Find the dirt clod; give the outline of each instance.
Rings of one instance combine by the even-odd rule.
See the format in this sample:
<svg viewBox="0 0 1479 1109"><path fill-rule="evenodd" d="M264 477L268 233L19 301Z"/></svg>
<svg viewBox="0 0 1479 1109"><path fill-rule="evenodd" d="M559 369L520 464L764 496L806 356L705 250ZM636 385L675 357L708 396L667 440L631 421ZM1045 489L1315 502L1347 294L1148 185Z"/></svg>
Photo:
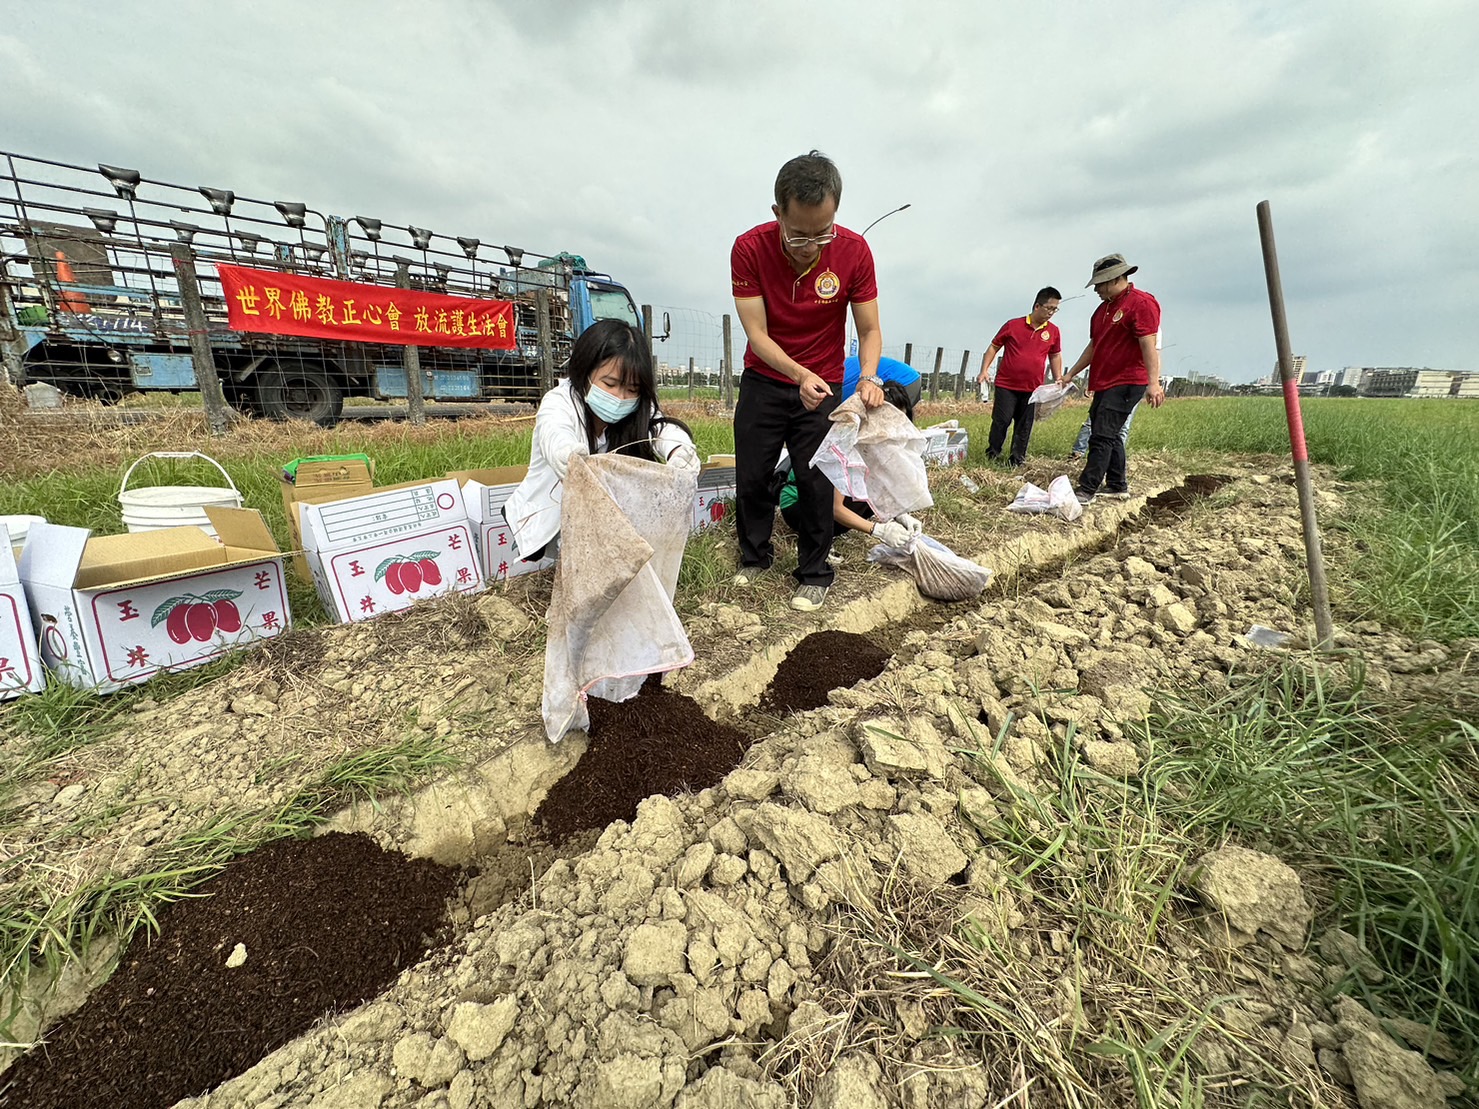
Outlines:
<svg viewBox="0 0 1479 1109"><path fill-rule="evenodd" d="M3 1077L13 1083L0 1094L4 1109L162 1109L238 1074L330 1012L347 1010L380 993L403 968L420 960L444 920L447 900L459 881L456 870L383 851L366 835L327 834L316 839L281 841L244 856L159 915L160 935L132 943L115 974L78 1011L47 1034L47 1044L19 1060ZM239 944L250 953L246 963L232 967L230 957Z"/></svg>

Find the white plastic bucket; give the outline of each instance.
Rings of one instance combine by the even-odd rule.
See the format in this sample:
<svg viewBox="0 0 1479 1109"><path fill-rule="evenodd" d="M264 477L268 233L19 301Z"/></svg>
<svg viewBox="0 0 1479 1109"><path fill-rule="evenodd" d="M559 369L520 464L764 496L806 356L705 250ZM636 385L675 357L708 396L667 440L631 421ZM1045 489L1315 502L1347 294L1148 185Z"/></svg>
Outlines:
<svg viewBox="0 0 1479 1109"><path fill-rule="evenodd" d="M118 495L124 525L129 532L145 532L173 527L195 525L214 537L215 532L203 510L207 507L242 508L243 500L230 476L218 462L200 452L152 452L135 461L126 472ZM136 467L149 458L187 459L198 458L213 465L225 479L227 487L203 486L158 486L129 489L128 483Z"/></svg>
<svg viewBox="0 0 1479 1109"><path fill-rule="evenodd" d="M23 546L30 527L37 523L46 523L45 517L23 514L21 515L0 515L0 523L7 531L11 545L17 549Z"/></svg>

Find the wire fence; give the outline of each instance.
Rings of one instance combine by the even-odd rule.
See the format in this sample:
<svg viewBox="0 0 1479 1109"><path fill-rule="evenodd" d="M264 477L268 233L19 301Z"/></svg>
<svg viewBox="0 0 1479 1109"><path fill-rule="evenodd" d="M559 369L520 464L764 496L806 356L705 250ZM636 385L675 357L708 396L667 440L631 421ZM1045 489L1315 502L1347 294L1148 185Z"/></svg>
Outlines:
<svg viewBox="0 0 1479 1109"><path fill-rule="evenodd" d="M669 306L650 306L653 349L659 387L669 391L688 389L690 397L713 397L717 391L732 408L732 387L726 385L725 367L730 366L734 379L739 376L745 343L743 331L736 332L732 316L698 309ZM905 363L921 375L923 397L930 400L985 400L990 390L976 383L982 367L980 352L910 343L885 345L882 356Z"/></svg>
<svg viewBox="0 0 1479 1109"><path fill-rule="evenodd" d="M659 387L670 390L687 388L692 397L712 397L717 395L732 407L733 400L733 380L732 363L734 343L732 316L697 309L668 306L652 306L652 345ZM743 348L742 332L739 339L741 352Z"/></svg>

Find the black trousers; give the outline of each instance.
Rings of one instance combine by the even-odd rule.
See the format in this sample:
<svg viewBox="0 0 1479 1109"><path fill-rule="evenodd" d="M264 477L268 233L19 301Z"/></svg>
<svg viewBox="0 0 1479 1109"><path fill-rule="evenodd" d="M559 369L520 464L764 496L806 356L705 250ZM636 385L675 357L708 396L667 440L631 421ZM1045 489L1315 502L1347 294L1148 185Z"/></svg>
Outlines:
<svg viewBox="0 0 1479 1109"><path fill-rule="evenodd" d="M742 566L769 567L773 561L772 535L777 503L770 481L783 446L789 450L796 474L798 495L793 526L798 536L798 565L793 575L802 585L831 585L834 574L826 560L833 537L833 486L825 475L809 464L831 426L828 417L840 401L840 386L813 411L805 410L796 384L779 382L747 368L742 375L734 419L736 454L736 521Z"/></svg>
<svg viewBox="0 0 1479 1109"><path fill-rule="evenodd" d="M1110 492L1123 492L1128 490L1126 445L1120 437L1124 424L1147 391L1147 386L1126 384L1096 391L1090 410L1091 431L1087 458L1077 489L1085 495L1094 495L1104 484Z"/></svg>
<svg viewBox="0 0 1479 1109"><path fill-rule="evenodd" d="M1025 461L1035 416L1035 406L1028 401L1032 392L997 387L994 396L992 420L988 441L987 457L992 460L1000 457L1009 426L1013 427L1010 461L1016 465Z"/></svg>

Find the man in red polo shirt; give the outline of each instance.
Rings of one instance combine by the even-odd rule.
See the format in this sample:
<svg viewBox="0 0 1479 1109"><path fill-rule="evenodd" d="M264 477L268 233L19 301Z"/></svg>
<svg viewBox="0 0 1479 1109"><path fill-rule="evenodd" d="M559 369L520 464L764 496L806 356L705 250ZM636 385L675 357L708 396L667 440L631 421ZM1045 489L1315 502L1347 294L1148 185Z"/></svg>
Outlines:
<svg viewBox="0 0 1479 1109"><path fill-rule="evenodd" d="M1126 446L1120 437L1123 425L1143 397L1155 408L1164 402L1157 337L1162 314L1156 298L1131 284L1127 279L1139 269L1128 264L1122 254L1111 254L1095 261L1090 283L1102 302L1090 318L1090 342L1062 379L1066 383L1091 364L1094 396L1090 411L1091 433L1087 459L1077 487L1079 502L1088 503L1107 485L1106 497L1121 499L1129 497Z"/></svg>
<svg viewBox="0 0 1479 1109"><path fill-rule="evenodd" d="M1002 325L984 356L978 383L986 380L988 370L998 351L1005 352L995 382L992 419L987 448L987 459L999 460L1009 426L1013 427L1010 461L1014 468L1025 463L1035 412L1029 399L1033 391L1043 385L1045 365L1049 365L1055 383L1062 377L1061 332L1050 320L1060 307L1061 295L1054 287L1045 287L1037 293L1032 310L1026 317L1015 318Z"/></svg>
<svg viewBox="0 0 1479 1109"><path fill-rule="evenodd" d="M748 586L773 563L772 534L776 504L770 489L772 473L784 445L797 462L798 562L792 607L806 612L821 608L834 575L827 559L833 535L833 489L825 474L809 465L830 427L829 415L839 402L844 373L844 322L850 305L856 329L861 372L857 393L869 408L885 403L877 372L882 347L873 259L864 238L834 223L841 192L840 174L829 159L816 150L788 161L776 176L773 219L737 237L731 253L732 287L737 313L748 340L734 419L736 455L736 517L741 563L734 583Z"/></svg>

